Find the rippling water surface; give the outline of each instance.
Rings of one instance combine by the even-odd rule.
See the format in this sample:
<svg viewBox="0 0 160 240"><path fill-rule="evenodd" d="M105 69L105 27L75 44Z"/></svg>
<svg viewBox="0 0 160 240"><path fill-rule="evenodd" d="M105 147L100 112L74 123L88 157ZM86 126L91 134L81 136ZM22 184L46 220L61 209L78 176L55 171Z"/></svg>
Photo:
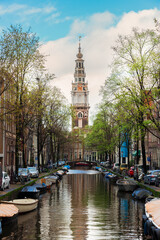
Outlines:
<svg viewBox="0 0 160 240"><path fill-rule="evenodd" d="M143 239L142 231L142 216L144 209L144 204L133 200L130 194L118 192L117 186L110 183L100 174L92 170L70 170L68 174L63 177L63 179L58 186L53 185L50 191L44 194L40 198L38 209L30 213L18 216L18 224L7 230L4 229L2 239L49 240L61 240L65 239L69 240L73 239L78 240L99 240L112 239L116 240L135 239Z"/></svg>

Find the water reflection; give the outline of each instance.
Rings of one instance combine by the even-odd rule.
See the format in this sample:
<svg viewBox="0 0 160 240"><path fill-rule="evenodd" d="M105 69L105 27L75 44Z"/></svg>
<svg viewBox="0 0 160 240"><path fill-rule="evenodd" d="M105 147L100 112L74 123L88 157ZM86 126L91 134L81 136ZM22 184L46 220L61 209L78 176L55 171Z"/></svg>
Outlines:
<svg viewBox="0 0 160 240"><path fill-rule="evenodd" d="M78 240L99 239L143 239L142 230L142 216L144 209L143 204L135 201L131 198L131 194L125 194L117 191L116 185L111 184L107 181L96 171L87 170L87 171L78 169L74 170L70 170L68 174L63 177L63 179L58 186L53 185L51 191L41 196L39 203L39 208L35 211L18 217L18 226L15 230L14 238L9 239L26 239L49 240L74 239Z"/></svg>

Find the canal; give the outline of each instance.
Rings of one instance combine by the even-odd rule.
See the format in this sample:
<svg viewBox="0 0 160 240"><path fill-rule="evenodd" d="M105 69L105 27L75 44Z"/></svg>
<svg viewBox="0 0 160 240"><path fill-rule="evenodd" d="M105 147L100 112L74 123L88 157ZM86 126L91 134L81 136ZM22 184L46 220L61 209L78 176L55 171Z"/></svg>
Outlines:
<svg viewBox="0 0 160 240"><path fill-rule="evenodd" d="M64 176L61 182L57 186L52 184L50 191L40 196L38 209L32 212L18 216L18 222L8 228L4 229L1 239L30 240L61 240L65 239L69 240L73 239L78 240L97 240L112 239L116 240L135 239L143 239L142 218L144 210L144 204L140 202L133 200L130 193L126 193L118 192L117 186L107 181L99 172L92 170L70 170L68 174Z"/></svg>

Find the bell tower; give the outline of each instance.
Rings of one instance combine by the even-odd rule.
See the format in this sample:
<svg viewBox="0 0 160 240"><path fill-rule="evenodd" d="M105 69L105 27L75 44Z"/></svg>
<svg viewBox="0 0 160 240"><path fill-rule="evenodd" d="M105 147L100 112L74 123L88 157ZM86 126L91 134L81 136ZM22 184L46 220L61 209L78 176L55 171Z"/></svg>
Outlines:
<svg viewBox="0 0 160 240"><path fill-rule="evenodd" d="M87 124L88 126L89 106L89 98L88 83L85 78L86 78L83 56L81 52L81 45L80 41L81 37L79 37L79 46L78 51L77 58L75 61L76 65L75 67L74 80L72 83L72 89L71 93L72 97L72 105L74 109L75 115L72 119L72 128L78 127L79 128L84 128Z"/></svg>

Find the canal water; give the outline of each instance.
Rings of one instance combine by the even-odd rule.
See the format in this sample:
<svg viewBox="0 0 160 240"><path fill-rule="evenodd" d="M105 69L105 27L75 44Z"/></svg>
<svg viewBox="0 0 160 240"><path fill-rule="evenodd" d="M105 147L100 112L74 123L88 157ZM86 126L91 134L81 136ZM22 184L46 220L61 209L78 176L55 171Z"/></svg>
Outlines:
<svg viewBox="0 0 160 240"><path fill-rule="evenodd" d="M32 212L18 216L18 223L3 229L3 233L0 239L31 240L61 240L65 239L70 240L99 240L112 239L116 240L135 239L143 239L142 218L144 210L144 203L133 200L131 194L119 192L116 185L112 184L103 177L99 172L92 170L70 170L68 174L64 176L61 182L57 185L52 185L51 190L40 196L39 204L38 208Z"/></svg>

